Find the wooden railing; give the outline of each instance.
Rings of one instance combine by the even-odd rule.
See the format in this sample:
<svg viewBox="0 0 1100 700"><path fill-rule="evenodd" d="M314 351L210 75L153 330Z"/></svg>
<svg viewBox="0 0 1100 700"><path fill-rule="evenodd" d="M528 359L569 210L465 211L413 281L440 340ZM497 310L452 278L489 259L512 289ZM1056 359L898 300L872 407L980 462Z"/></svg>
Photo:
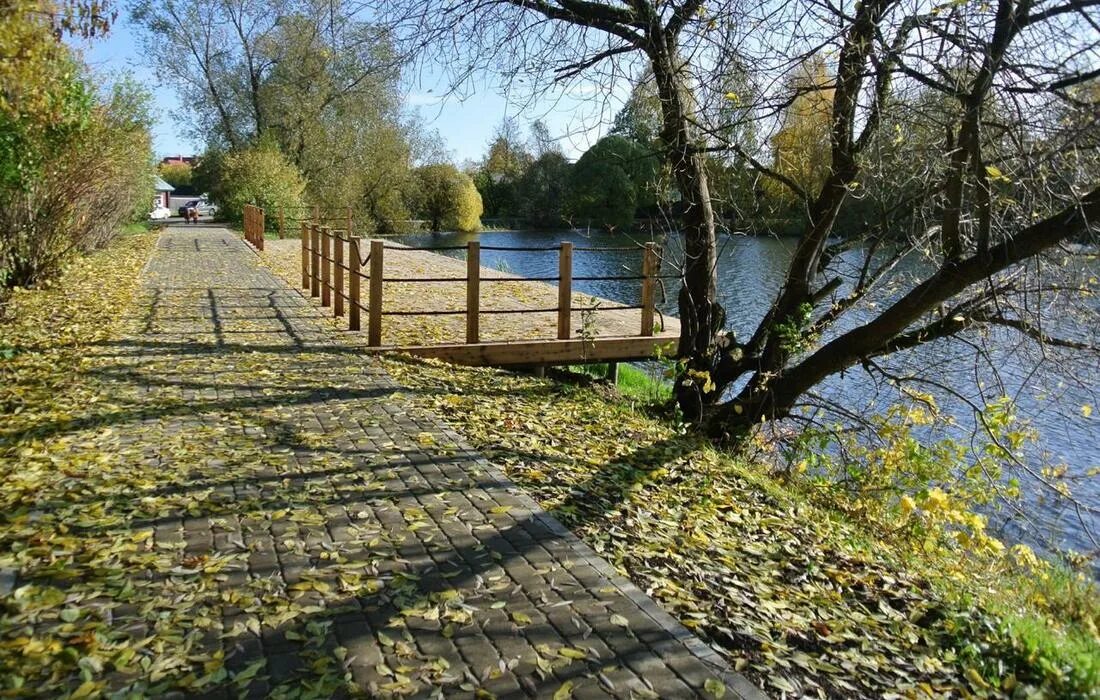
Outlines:
<svg viewBox="0 0 1100 700"><path fill-rule="evenodd" d="M276 232L280 239L286 238L288 227L298 223L336 222L344 225L347 232L352 230L353 222L351 206L335 210L324 210L316 206L280 208L275 216ZM244 207L245 239L259 250L263 250L263 235L265 228L265 210L257 206L249 204Z"/></svg>
<svg viewBox="0 0 1100 700"><path fill-rule="evenodd" d="M260 251L264 250L265 216L263 209L247 203L244 208L244 237L255 249Z"/></svg>
<svg viewBox="0 0 1100 700"><path fill-rule="evenodd" d="M480 343L480 323L482 315L557 313L557 338L562 341L572 338L572 313L579 311L620 310L641 310L640 336L653 336L659 252L656 244L648 243L641 247L619 250L637 250L642 253L642 274L629 276L593 276L575 277L572 273L574 251L594 251L611 249L575 248L572 243L564 242L554 248L483 246L474 240L463 246L424 248L387 245L383 240L370 240L367 255L363 256L364 241L359 237L315 223L302 222L301 227L301 285L326 308L332 308L335 317L348 317L348 330L361 331L362 313L367 315L368 346L376 347L382 344L383 319L388 316L465 315L465 343L470 344ZM459 310L385 310L382 304L385 283L425 284L462 283L466 285L466 306ZM386 250L409 251L427 251L466 250L466 277L385 277L384 266ZM507 282L558 282L557 306L550 308L481 309L481 283ZM559 274L553 277L483 277L480 259L482 250L501 250L545 253L557 251ZM641 304L634 306L598 307L574 306L572 295L573 281L641 281ZM363 281L366 281L366 300L362 298Z"/></svg>

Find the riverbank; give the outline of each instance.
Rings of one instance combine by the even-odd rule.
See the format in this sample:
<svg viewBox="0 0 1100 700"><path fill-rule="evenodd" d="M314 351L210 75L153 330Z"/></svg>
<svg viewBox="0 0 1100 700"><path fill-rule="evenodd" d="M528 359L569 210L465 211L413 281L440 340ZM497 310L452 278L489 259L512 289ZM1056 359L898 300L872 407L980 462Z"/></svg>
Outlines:
<svg viewBox="0 0 1100 700"><path fill-rule="evenodd" d="M558 518L681 621L721 651L734 667L773 693L814 696L880 696L898 692L918 697L964 694L983 696L1014 695L1031 689L1046 697L1090 697L1100 682L1099 605L1095 588L1087 579L1042 563L1025 547L1006 548L980 533L972 517L966 531L981 548L958 547L957 530L882 526L882 521L830 505L829 496L793 474L774 473L766 461L766 445L755 454L737 456L718 451L652 409L651 401L623 396L599 383L562 383L485 369L468 369L427 361L392 358L385 363L421 410L440 414ZM911 522L968 517L931 494L910 513Z"/></svg>

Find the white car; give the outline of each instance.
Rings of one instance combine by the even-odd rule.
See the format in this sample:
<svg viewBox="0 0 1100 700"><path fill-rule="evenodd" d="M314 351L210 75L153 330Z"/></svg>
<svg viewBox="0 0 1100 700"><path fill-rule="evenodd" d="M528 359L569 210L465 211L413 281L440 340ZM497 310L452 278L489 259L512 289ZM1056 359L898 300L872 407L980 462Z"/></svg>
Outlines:
<svg viewBox="0 0 1100 700"><path fill-rule="evenodd" d="M150 220L162 220L170 218L172 214L171 210L169 208L162 206L157 206L148 215Z"/></svg>

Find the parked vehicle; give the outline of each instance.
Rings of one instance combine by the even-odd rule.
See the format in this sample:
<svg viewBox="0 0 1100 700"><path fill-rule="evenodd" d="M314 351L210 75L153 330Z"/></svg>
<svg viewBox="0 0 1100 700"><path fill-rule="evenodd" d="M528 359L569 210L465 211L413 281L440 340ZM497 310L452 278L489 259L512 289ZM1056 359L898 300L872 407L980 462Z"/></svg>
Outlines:
<svg viewBox="0 0 1100 700"><path fill-rule="evenodd" d="M168 219L172 214L171 210L167 207L158 204L149 214L148 217L152 220L159 220Z"/></svg>
<svg viewBox="0 0 1100 700"><path fill-rule="evenodd" d="M200 216L214 216L217 212L217 206L205 199L195 199L187 202L178 209L179 216L186 217L188 208L193 208L197 209Z"/></svg>

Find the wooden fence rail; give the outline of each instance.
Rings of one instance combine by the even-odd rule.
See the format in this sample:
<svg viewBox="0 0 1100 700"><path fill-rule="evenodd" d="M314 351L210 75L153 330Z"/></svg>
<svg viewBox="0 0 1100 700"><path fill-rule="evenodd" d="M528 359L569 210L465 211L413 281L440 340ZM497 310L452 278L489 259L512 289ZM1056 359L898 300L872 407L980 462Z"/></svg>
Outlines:
<svg viewBox="0 0 1100 700"><path fill-rule="evenodd" d="M321 222L343 226L345 231L350 233L353 229L353 211L351 207L344 207L337 210L322 210L318 207L282 207L274 216L275 231L280 239L286 238L288 222L292 225L296 222L300 224L303 235L312 224ZM265 209L247 203L244 208L244 227L245 239L258 250L263 250L263 241L265 229Z"/></svg>
<svg viewBox="0 0 1100 700"><path fill-rule="evenodd" d="M347 316L349 330L360 331L362 311L367 314L368 347L381 347L383 319L387 316L438 315L464 315L466 323L465 340L466 344L480 344L480 316L492 314L528 314L557 312L557 340L571 340L573 311L588 311L590 307L574 307L572 295L574 246L566 241L557 248L541 248L537 251L558 251L559 275L553 278L526 279L517 277L514 281L556 281L558 285L557 307L544 309L480 309L482 281L501 281L512 278L493 277L483 278L480 264L482 245L476 241L451 248L466 250L466 277L440 278L385 278L384 271L386 250L431 250L416 248L395 248L380 240L370 240L368 254L363 258L362 239L344 230L332 229L315 221L301 224L301 285L326 308L332 308L334 317ZM460 310L383 310L384 285L386 281L412 284L452 282L466 284L466 306ZM638 337L654 336L655 304L659 265L659 249L655 243L648 243L638 249L642 254L642 274L635 276L582 277L585 281L638 280L642 286L641 305L613 307L619 310L639 309L642 313ZM367 282L367 298L364 303L361 293L363 279Z"/></svg>
<svg viewBox="0 0 1100 700"><path fill-rule="evenodd" d="M247 203L244 208L244 237L256 250L260 251L264 250L265 216L263 209Z"/></svg>

